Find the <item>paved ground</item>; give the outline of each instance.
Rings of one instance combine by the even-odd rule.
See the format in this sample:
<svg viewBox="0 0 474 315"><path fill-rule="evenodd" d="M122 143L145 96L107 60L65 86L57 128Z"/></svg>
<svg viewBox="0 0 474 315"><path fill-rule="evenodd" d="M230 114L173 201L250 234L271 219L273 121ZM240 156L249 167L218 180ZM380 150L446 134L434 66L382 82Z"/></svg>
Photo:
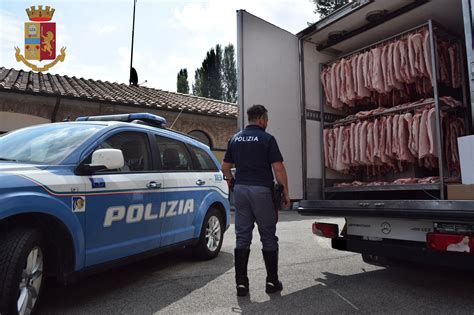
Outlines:
<svg viewBox="0 0 474 315"><path fill-rule="evenodd" d="M197 262L182 253L170 253L117 269L86 278L70 287L48 287L39 306L39 314L176 314L199 313L231 314L235 313L254 314L297 314L386 313L418 314L423 313L473 313L474 274L415 266L383 268L375 267L363 263L360 255L332 250L329 241L311 235L311 224L315 218L304 217L292 212L282 212L277 232L280 238L280 276L285 288L280 294L271 296L264 293L265 272L258 237L256 230L249 265L251 297L239 298L235 297L233 259L234 230L233 226L227 231L223 248L217 259L206 262ZM326 220L343 224L340 219Z"/></svg>

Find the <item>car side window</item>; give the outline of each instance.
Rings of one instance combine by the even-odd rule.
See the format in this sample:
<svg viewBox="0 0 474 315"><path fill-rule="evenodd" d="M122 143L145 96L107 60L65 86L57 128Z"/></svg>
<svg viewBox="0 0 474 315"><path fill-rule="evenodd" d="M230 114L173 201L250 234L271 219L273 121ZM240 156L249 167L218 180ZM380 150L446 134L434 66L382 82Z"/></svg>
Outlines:
<svg viewBox="0 0 474 315"><path fill-rule="evenodd" d="M218 169L216 165L208 154L208 153L201 149L193 146L190 146L191 150L194 154L196 158L197 162L197 170L215 171L219 170Z"/></svg>
<svg viewBox="0 0 474 315"><path fill-rule="evenodd" d="M121 150L124 157L125 166L119 170L121 172L135 172L148 171L152 170L152 165L151 152L147 134L139 132L122 132L112 136L100 144L96 149L111 148Z"/></svg>
<svg viewBox="0 0 474 315"><path fill-rule="evenodd" d="M171 171L192 170L192 161L184 143L170 138L160 136L156 136L157 144L159 149L161 162L161 169L165 171Z"/></svg>

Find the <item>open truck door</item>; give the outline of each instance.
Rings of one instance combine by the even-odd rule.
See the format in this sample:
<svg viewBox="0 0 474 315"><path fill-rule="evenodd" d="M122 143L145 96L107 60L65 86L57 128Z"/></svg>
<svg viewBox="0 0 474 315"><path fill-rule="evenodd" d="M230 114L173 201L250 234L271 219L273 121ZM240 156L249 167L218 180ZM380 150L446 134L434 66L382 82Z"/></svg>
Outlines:
<svg viewBox="0 0 474 315"><path fill-rule="evenodd" d="M301 86L300 75L299 41L296 36L261 19L243 10L238 10L237 15L238 36L237 47L238 79L238 94L239 116L238 123L240 130L246 126L246 109L255 104L264 105L269 111L269 123L268 132L275 136L285 161L285 165L287 169L290 199L303 199L303 183L304 179L302 158L303 146L300 90Z"/></svg>
<svg viewBox="0 0 474 315"><path fill-rule="evenodd" d="M474 108L474 40L473 36L474 24L474 5L473 1L469 0L462 0L463 12L464 30L465 36L466 54L468 66L468 73L470 92L471 108ZM473 131L472 125L474 122L474 110L471 113L471 127Z"/></svg>

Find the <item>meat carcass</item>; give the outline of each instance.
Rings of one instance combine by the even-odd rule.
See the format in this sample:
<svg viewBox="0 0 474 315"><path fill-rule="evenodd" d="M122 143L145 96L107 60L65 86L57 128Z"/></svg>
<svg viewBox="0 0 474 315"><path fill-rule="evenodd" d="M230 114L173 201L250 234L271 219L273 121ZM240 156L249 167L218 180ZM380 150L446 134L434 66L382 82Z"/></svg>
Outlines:
<svg viewBox="0 0 474 315"><path fill-rule="evenodd" d="M431 51L430 34L427 30L424 34L423 43L423 53L425 65L425 68L431 83L431 85L433 81L432 76L432 64Z"/></svg>
<svg viewBox="0 0 474 315"><path fill-rule="evenodd" d="M357 88L357 94L358 98L362 98L369 97L371 94L369 90L367 89L366 84L365 74L364 71L366 71L364 64L364 54L359 54L357 58Z"/></svg>
<svg viewBox="0 0 474 315"><path fill-rule="evenodd" d="M329 160L329 153L328 134L329 130L327 129L323 129L323 143L324 155L324 159L325 167L328 168L330 167Z"/></svg>
<svg viewBox="0 0 474 315"><path fill-rule="evenodd" d="M400 75L403 83L404 83L408 84L413 82L413 78L412 77L409 69L409 65L408 52L406 42L405 40L399 40L398 44L398 48L400 55Z"/></svg>
<svg viewBox="0 0 474 315"><path fill-rule="evenodd" d="M359 141L360 147L359 151L360 153L360 163L363 165L369 165L369 161L367 157L367 132L368 122L364 121L361 125L359 132L360 142Z"/></svg>
<svg viewBox="0 0 474 315"><path fill-rule="evenodd" d="M324 93L326 100L326 104L330 106L331 106L332 102L331 92L330 79L330 68L326 68L322 70L320 78L321 78L321 83L323 87Z"/></svg>
<svg viewBox="0 0 474 315"><path fill-rule="evenodd" d="M430 144L428 136L428 130L427 126L428 116L429 109L425 108L422 113L421 120L420 118L419 132L419 136L418 159L422 159L428 155L430 151Z"/></svg>
<svg viewBox="0 0 474 315"><path fill-rule="evenodd" d="M436 134L437 134L436 121L436 111L434 107L428 111L427 127L429 143L429 154L435 157L438 157L438 144Z"/></svg>
<svg viewBox="0 0 474 315"><path fill-rule="evenodd" d="M331 67L330 79L331 97L331 104L333 108L340 109L343 107L343 104L339 98L339 93L340 83L338 77L339 77L338 70L338 63L334 63Z"/></svg>
<svg viewBox="0 0 474 315"><path fill-rule="evenodd" d="M386 145L385 154L389 159L393 159L394 157L392 150L393 145L392 142L393 137L392 136L393 131L392 124L392 120L393 120L392 116L389 116L386 121Z"/></svg>
<svg viewBox="0 0 474 315"><path fill-rule="evenodd" d="M409 144L409 149L413 156L417 158L419 153L418 151L419 143L420 122L422 114L420 113L416 113L413 117L411 127L411 140Z"/></svg>
<svg viewBox="0 0 474 315"><path fill-rule="evenodd" d="M360 155L360 128L362 124L360 121L355 124L354 133L354 151L355 149L354 156L354 163L355 165L359 165L361 164Z"/></svg>
<svg viewBox="0 0 474 315"><path fill-rule="evenodd" d="M351 162L350 153L350 127L344 126L342 130L342 162L344 165L344 170L348 169Z"/></svg>
<svg viewBox="0 0 474 315"><path fill-rule="evenodd" d="M334 169L335 165L335 157L336 143L335 130L333 129L329 129L328 132L328 152L329 168Z"/></svg>
<svg viewBox="0 0 474 315"><path fill-rule="evenodd" d="M398 132L399 116L398 114L397 114L393 116L392 123L392 156L396 159L398 160L399 158L399 145L400 143L398 138L399 136Z"/></svg>
<svg viewBox="0 0 474 315"><path fill-rule="evenodd" d="M404 83L405 81L402 75L402 60L400 47L401 43L401 41L397 41L394 43L393 52L393 62L394 72L395 78L397 82Z"/></svg>
<svg viewBox="0 0 474 315"><path fill-rule="evenodd" d="M414 162L414 158L411 154L408 147L409 139L409 132L408 123L406 117L407 114L401 114L400 116L399 114L398 127L398 134L397 141L399 145L398 146L398 156L400 161Z"/></svg>
<svg viewBox="0 0 474 315"><path fill-rule="evenodd" d="M372 71L371 75L372 85L373 89L379 93L384 93L385 91L385 86L383 73L382 69L381 56L382 52L380 48L376 47L371 50L372 64Z"/></svg>
<svg viewBox="0 0 474 315"><path fill-rule="evenodd" d="M394 181L393 180L393 184L414 184L418 183L418 179L416 178L401 178Z"/></svg>
<svg viewBox="0 0 474 315"><path fill-rule="evenodd" d="M367 159L370 165L373 165L375 161L374 150L374 124L373 122L369 122L367 126L367 152L366 150Z"/></svg>
<svg viewBox="0 0 474 315"><path fill-rule="evenodd" d="M351 123L350 127L349 140L350 162L349 165L355 165L355 128L356 124L355 123Z"/></svg>
<svg viewBox="0 0 474 315"><path fill-rule="evenodd" d="M461 85L461 77L459 61L458 49L456 44L452 44L448 49L449 56L451 69L451 77L452 87L455 88L459 88Z"/></svg>

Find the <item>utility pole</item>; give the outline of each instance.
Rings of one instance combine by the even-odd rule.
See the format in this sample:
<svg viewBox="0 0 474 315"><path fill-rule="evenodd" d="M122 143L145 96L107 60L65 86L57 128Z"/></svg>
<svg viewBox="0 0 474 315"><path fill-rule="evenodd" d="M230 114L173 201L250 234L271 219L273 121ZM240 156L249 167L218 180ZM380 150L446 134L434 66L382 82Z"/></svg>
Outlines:
<svg viewBox="0 0 474 315"><path fill-rule="evenodd" d="M137 0L132 0L134 1L133 14L132 34L131 53L130 71L129 84L132 85L137 85L138 80L136 71L135 70L133 67L133 57L134 37L135 17L135 12L136 4Z"/></svg>

